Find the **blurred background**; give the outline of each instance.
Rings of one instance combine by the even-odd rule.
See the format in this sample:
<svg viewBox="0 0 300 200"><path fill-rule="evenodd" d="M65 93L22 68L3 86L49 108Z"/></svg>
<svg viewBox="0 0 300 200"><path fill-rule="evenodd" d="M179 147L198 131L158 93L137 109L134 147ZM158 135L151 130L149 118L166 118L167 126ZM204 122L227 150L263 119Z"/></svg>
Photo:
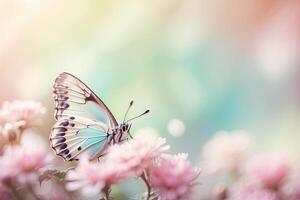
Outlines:
<svg viewBox="0 0 300 200"><path fill-rule="evenodd" d="M300 112L300 2L296 0L180 0L151 1L123 0L100 1L16 0L7 1L1 0L0 5L0 102L17 99L24 100L31 99L40 101L48 108L48 114L43 127L39 131L47 139L54 121L53 114L52 84L58 74L67 71L77 76L99 95L119 120L122 118L130 100L134 98L135 104L129 115L139 114L148 108L152 111L147 115L135 121L132 130L133 134L142 129L154 130L171 144L171 152L187 152L194 164L199 161L203 144L215 133L220 130L245 130L257 137L257 147L267 151L275 150L286 151L292 159L299 160Z"/></svg>

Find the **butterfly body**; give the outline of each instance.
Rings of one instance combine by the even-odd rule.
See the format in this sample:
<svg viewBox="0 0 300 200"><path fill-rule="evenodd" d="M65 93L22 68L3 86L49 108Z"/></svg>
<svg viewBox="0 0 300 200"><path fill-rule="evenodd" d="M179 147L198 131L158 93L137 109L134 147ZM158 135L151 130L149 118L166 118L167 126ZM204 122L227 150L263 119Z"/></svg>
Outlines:
<svg viewBox="0 0 300 200"><path fill-rule="evenodd" d="M112 130L112 140L113 144L115 143L119 143L123 141L127 138L129 131L131 127L131 124L123 123L121 124L117 127Z"/></svg>
<svg viewBox="0 0 300 200"><path fill-rule="evenodd" d="M107 107L100 98L81 81L73 75L64 72L57 77L54 84L55 115L57 121L53 127L50 137L51 145L57 155L61 156L67 161L78 160L83 154L88 155L91 160L99 157L105 154L108 146L114 144L122 142L127 139L131 126L131 124L125 122L118 124L115 118Z"/></svg>

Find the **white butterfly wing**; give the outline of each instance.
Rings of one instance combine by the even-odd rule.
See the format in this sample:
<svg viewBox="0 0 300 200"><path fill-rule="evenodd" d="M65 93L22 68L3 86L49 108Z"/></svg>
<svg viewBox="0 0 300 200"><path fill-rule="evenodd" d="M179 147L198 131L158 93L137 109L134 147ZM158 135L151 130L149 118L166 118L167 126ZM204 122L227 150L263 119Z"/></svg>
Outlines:
<svg viewBox="0 0 300 200"><path fill-rule="evenodd" d="M72 116L76 115L93 119L95 119L105 122L103 123L108 123L112 127L116 127L119 125L111 112L100 98L80 80L74 76L68 73L64 72L57 77L54 84L54 96L56 107L55 117L57 120L62 117L67 116Z"/></svg>
<svg viewBox="0 0 300 200"><path fill-rule="evenodd" d="M50 138L52 147L58 155L62 156L65 160L69 161L80 158L83 154L87 154L92 159L101 156L105 151L107 146L111 140L112 135L110 135L111 129L118 126L116 119L114 117L110 111L106 106L84 83L74 76L68 73L62 73L56 78L54 85L54 95L56 111L55 112L55 117L57 121L54 126Z"/></svg>
<svg viewBox="0 0 300 200"><path fill-rule="evenodd" d="M57 155L61 156L67 161L78 160L83 154L87 155L91 159L96 158L104 154L106 149L109 144L111 140L112 135L108 134L108 129L107 125L103 124L102 122L89 119L77 116L75 117L72 116L68 118L62 118L57 121L54 126L51 134L50 139L52 146Z"/></svg>

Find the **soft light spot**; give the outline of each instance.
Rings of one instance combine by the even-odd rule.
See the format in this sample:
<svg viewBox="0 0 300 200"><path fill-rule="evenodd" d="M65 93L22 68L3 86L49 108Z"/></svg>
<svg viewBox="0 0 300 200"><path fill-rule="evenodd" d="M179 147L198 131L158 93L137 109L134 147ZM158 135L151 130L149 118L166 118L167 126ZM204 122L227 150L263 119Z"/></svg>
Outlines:
<svg viewBox="0 0 300 200"><path fill-rule="evenodd" d="M185 125L181 120L177 119L171 119L168 124L167 128L170 134L174 136L174 137L178 137L182 136L185 132Z"/></svg>

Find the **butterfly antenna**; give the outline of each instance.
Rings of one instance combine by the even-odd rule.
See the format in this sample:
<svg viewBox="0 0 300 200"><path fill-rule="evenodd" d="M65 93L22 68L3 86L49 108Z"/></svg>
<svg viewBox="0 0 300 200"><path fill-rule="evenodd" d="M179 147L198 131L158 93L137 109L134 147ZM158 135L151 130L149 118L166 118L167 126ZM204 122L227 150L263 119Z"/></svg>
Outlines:
<svg viewBox="0 0 300 200"><path fill-rule="evenodd" d="M123 123L125 122L127 116L129 111L133 104L133 100L131 100L129 105L124 116Z"/></svg>
<svg viewBox="0 0 300 200"><path fill-rule="evenodd" d="M150 110L146 110L145 112L141 114L126 121L126 123L140 117L148 113L149 113Z"/></svg>

